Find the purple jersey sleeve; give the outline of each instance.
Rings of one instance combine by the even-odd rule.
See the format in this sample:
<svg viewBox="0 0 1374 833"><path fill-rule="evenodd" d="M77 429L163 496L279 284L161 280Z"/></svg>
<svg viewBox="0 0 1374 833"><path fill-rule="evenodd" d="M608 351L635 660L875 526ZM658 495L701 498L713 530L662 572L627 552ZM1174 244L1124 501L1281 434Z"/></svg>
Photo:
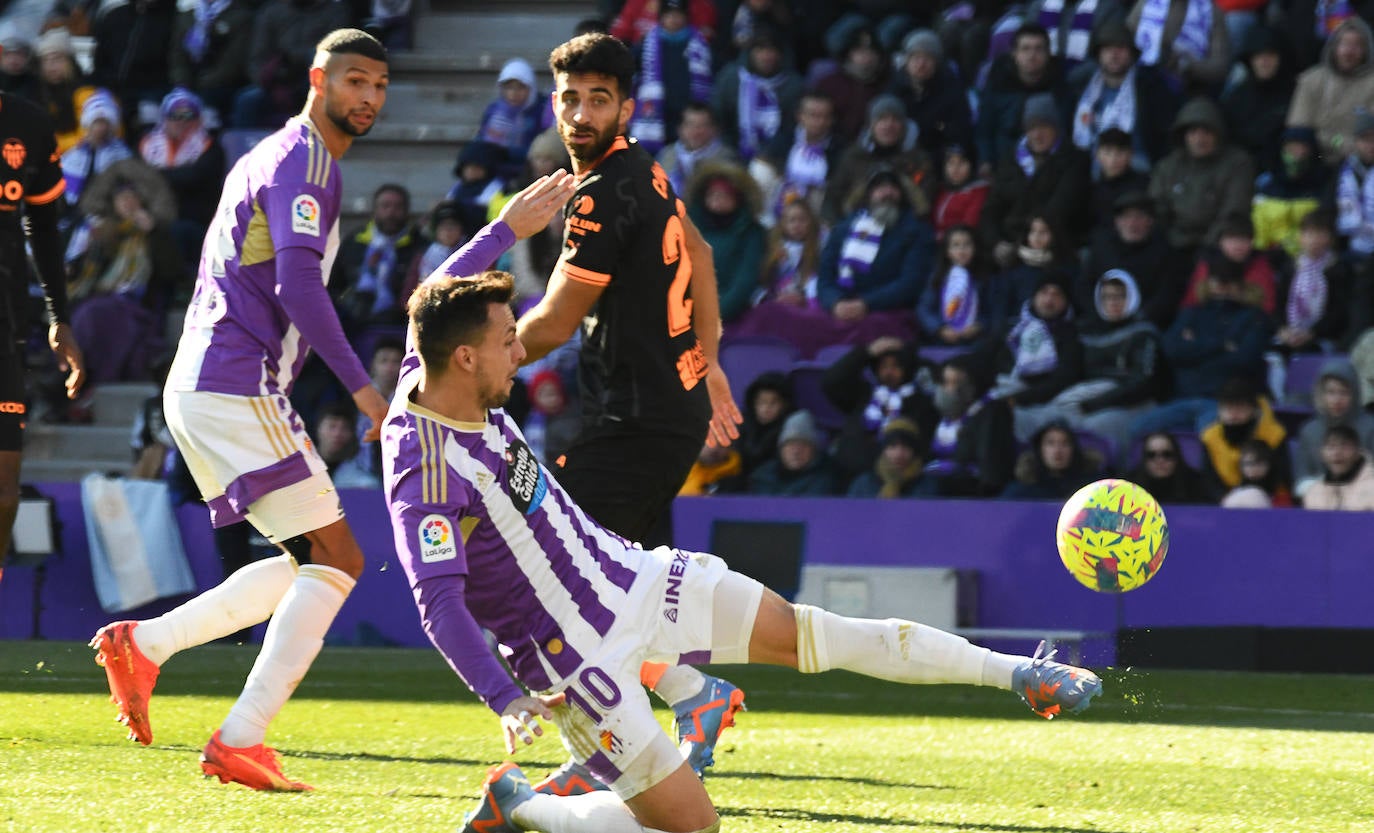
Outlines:
<svg viewBox="0 0 1374 833"><path fill-rule="evenodd" d="M278 251L294 247L309 248L324 256L330 232L339 217L341 199L339 175L333 161L318 143L297 146L278 166L273 183L259 191L258 201L266 217L274 247Z"/></svg>
<svg viewBox="0 0 1374 833"><path fill-rule="evenodd" d="M391 503L397 550L413 586L429 577L465 575L468 571L462 520L468 513L468 495L460 482L450 482L444 487L442 479L450 477L441 452L421 444L405 443L419 459L398 460L396 468L401 477L393 488ZM409 456L404 448L400 453Z"/></svg>
<svg viewBox="0 0 1374 833"><path fill-rule="evenodd" d="M464 577L457 576L448 578L434 577L420 581L414 588L414 595L425 632L435 646L468 687L490 708L500 715L512 701L524 694L491 652L480 627L466 606L464 594Z"/></svg>
<svg viewBox="0 0 1374 833"><path fill-rule="evenodd" d="M320 255L304 247L293 247L277 251L277 295L282 307L307 344L314 349L351 395L370 383L370 377L344 334L323 281Z"/></svg>
<svg viewBox="0 0 1374 833"><path fill-rule="evenodd" d="M500 256L516 242L515 234L504 221L496 220L484 227L466 244L459 249L444 262L437 273L452 276L471 276L490 268Z"/></svg>

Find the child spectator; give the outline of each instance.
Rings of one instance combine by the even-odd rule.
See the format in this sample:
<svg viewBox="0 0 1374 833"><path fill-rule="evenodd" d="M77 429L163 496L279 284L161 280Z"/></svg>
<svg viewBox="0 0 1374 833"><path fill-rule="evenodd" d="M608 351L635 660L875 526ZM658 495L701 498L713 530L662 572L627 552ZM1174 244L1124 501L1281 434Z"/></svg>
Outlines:
<svg viewBox="0 0 1374 833"><path fill-rule="evenodd" d="M1201 475L1184 460L1177 439L1170 433L1161 431L1147 435L1142 442L1142 458L1139 464L1126 475L1127 479L1141 486L1164 506L1179 504L1207 504L1213 502L1203 485Z"/></svg>
<svg viewBox="0 0 1374 833"><path fill-rule="evenodd" d="M1299 250L1298 237L1301 220L1316 208L1327 189L1328 171L1319 156L1315 130L1304 127L1289 127L1282 133L1280 156L1257 180L1252 207L1256 247L1260 249L1280 248L1290 255L1296 255Z"/></svg>
<svg viewBox="0 0 1374 833"><path fill-rule="evenodd" d="M403 294L403 305L418 284L439 268L462 244L468 236L460 208L457 203L450 201L440 201L431 212L429 228L432 241L413 261Z"/></svg>
<svg viewBox="0 0 1374 833"><path fill-rule="evenodd" d="M1374 511L1374 468L1367 453L1362 450L1357 434L1350 426L1336 425L1328 428L1322 445L1323 477L1309 488L1304 499L1304 508L1315 510Z"/></svg>
<svg viewBox="0 0 1374 833"><path fill-rule="evenodd" d="M497 97L485 107L474 142L482 142L503 150L499 164L492 166L492 172L502 178L517 175L523 166L531 144L537 135L552 124L552 111L544 97L538 96L534 71L526 61L517 57L506 62L497 78Z"/></svg>
<svg viewBox="0 0 1374 833"><path fill-rule="evenodd" d="M975 161L970 155L970 147L951 143L944 148L943 175L932 216L937 236L943 236L948 229L959 224L977 228L991 187L985 180L975 177L976 166Z"/></svg>
<svg viewBox="0 0 1374 833"><path fill-rule="evenodd" d="M1374 178L1369 175L1374 166L1374 113L1363 109L1355 119L1353 147L1340 166L1336 177L1335 198L1337 213L1337 231L1347 242L1351 253L1363 256L1374 254Z"/></svg>
<svg viewBox="0 0 1374 833"><path fill-rule="evenodd" d="M907 418L895 418L887 423L880 436L881 452L872 469L862 473L851 483L847 493L849 497L887 499L930 495L933 481L924 477L924 450L919 427Z"/></svg>
<svg viewBox="0 0 1374 833"><path fill-rule="evenodd" d="M1287 356L1295 352L1314 352L1328 346L1343 346L1350 337L1347 330L1356 278L1353 267L1335 254L1332 216L1327 211L1312 211L1303 217L1299 234L1300 249L1291 272L1283 271L1277 291L1280 302L1275 311L1275 343L1280 353ZM1284 390L1282 384L1273 390Z"/></svg>
<svg viewBox="0 0 1374 833"><path fill-rule="evenodd" d="M945 346L971 345L984 336L991 320L997 293L986 263L979 257L977 236L972 226L958 225L949 229L943 240L940 258L937 263L935 272L918 301L917 314L924 343Z"/></svg>
<svg viewBox="0 0 1374 833"><path fill-rule="evenodd" d="M357 413L351 403L339 400L330 403L321 408L314 432L316 449L326 466L336 488L380 488L380 479L358 461L360 449L357 428Z"/></svg>
<svg viewBox="0 0 1374 833"><path fill-rule="evenodd" d="M743 473L747 476L764 463L777 458L778 442L784 421L794 410L793 388L787 376L775 371L762 374L750 383L745 392L743 415L739 438L732 446L740 451Z"/></svg>
<svg viewBox="0 0 1374 833"><path fill-rule="evenodd" d="M687 0L660 0L658 24L645 35L640 48L638 85L634 96L636 105L629 132L652 154L677 140L677 128L687 102L704 103L709 102L712 86L712 52L706 36L688 23Z"/></svg>
<svg viewBox="0 0 1374 833"><path fill-rule="evenodd" d="M1077 265L1058 231L1045 216L1037 215L1031 217L1015 251L1013 266L998 279L999 298L995 299L996 308L992 312L993 323L999 323L1001 319L1016 315L1030 299L1046 275L1055 275L1067 281L1070 287L1077 278Z"/></svg>
<svg viewBox="0 0 1374 833"><path fill-rule="evenodd" d="M950 360L941 368L933 398L939 420L931 432L925 473L933 492L945 497L984 497L999 494L1010 478L1015 452L1011 411L1005 402L988 398L975 370L976 362L973 356L961 356Z"/></svg>
<svg viewBox="0 0 1374 833"><path fill-rule="evenodd" d="M549 366L533 374L526 384L530 404L529 412L521 426L532 452L549 466L569 449L581 426L581 420L576 408L572 407L565 383L558 371Z"/></svg>
<svg viewBox="0 0 1374 833"><path fill-rule="evenodd" d="M86 100L81 109L81 136L74 146L62 155L61 163L66 184L65 194L69 205L77 205L85 187L93 177L108 169L115 162L132 157L134 153L121 138L121 116L118 102L107 90L94 91Z"/></svg>
<svg viewBox="0 0 1374 833"><path fill-rule="evenodd" d="M1239 464L1241 482L1221 499L1220 506L1224 508L1282 508L1294 506L1291 489L1275 464L1275 457L1283 452L1270 447L1265 441L1251 438L1241 446Z"/></svg>
<svg viewBox="0 0 1374 833"><path fill-rule="evenodd" d="M760 303L776 303L794 307L819 308L817 297L817 274L821 250L821 234L819 218L811 206L804 200L792 200L783 208L779 220L770 233L760 287Z"/></svg>

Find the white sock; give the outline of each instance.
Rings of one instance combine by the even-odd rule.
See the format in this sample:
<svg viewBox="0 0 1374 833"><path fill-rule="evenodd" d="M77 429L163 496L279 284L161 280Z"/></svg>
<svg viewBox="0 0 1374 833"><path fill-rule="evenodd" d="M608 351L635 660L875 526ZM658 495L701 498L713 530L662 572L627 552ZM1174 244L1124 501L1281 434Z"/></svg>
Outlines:
<svg viewBox="0 0 1374 833"><path fill-rule="evenodd" d="M269 624L262 648L241 694L221 727L221 742L232 747L249 747L263 742L267 728L306 673L322 646L325 633L356 582L352 577L333 567L312 564L300 566L298 576L282 599Z"/></svg>
<svg viewBox="0 0 1374 833"><path fill-rule="evenodd" d="M296 578L297 562L289 555L282 555L251 563L234 572L220 584L159 617L141 622L133 632L134 641L148 659L159 666L177 652L224 637L268 619Z"/></svg>
<svg viewBox="0 0 1374 833"><path fill-rule="evenodd" d="M992 685L1010 689L1012 670L1025 659L1001 654L973 645L962 637L927 626L899 619L875 620L843 617L817 607L798 604L795 608L798 631L798 666L803 673L817 673L832 669L843 669L886 680L916 684L956 683L974 685Z"/></svg>
<svg viewBox="0 0 1374 833"><path fill-rule="evenodd" d="M672 708L680 703L697 695L705 688L706 678L704 674L691 666L680 665L667 667L653 689L654 693Z"/></svg>
<svg viewBox="0 0 1374 833"><path fill-rule="evenodd" d="M598 791L575 796L556 796L538 793L511 811L511 819L524 829L542 831L546 833L645 833L645 828L641 826L627 806L615 793L608 791Z"/></svg>

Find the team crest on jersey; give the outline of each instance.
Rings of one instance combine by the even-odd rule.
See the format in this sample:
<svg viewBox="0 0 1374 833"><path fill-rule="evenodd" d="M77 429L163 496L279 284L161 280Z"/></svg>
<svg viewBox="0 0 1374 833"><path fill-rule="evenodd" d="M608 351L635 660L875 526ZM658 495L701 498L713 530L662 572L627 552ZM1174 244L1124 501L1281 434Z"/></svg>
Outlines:
<svg viewBox="0 0 1374 833"><path fill-rule="evenodd" d="M307 234L318 237L321 235L321 209L319 203L313 196L306 194L301 194L294 199L291 206L291 228L294 233Z"/></svg>
<svg viewBox="0 0 1374 833"><path fill-rule="evenodd" d="M548 489L547 483L538 460L526 444L517 439L511 442L505 453L505 458L508 468L508 478L507 485L510 498L518 510L527 515L531 514L542 502Z"/></svg>
<svg viewBox="0 0 1374 833"><path fill-rule="evenodd" d="M457 557L456 541L453 526L447 518L438 514L429 514L422 519L418 529L420 558L423 563L431 563L452 560Z"/></svg>
<svg viewBox="0 0 1374 833"><path fill-rule="evenodd" d="M4 141L2 152L4 159L11 168L17 170L22 167L26 158L26 147L21 141L15 138L11 138Z"/></svg>
<svg viewBox="0 0 1374 833"><path fill-rule="evenodd" d="M599 744L603 750L613 755L620 755L623 751L623 744L622 740L609 730L604 730L600 733L599 740Z"/></svg>
<svg viewBox="0 0 1374 833"><path fill-rule="evenodd" d="M593 212L595 204L591 195L587 194L581 194L576 197L573 207L573 212L576 214L589 215Z"/></svg>

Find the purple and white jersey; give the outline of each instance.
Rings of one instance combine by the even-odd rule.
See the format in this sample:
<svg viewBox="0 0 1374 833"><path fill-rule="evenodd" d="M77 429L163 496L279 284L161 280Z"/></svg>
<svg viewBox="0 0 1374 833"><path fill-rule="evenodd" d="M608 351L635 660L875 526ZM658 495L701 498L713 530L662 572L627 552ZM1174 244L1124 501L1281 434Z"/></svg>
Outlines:
<svg viewBox="0 0 1374 833"><path fill-rule="evenodd" d="M651 580L636 581L652 557L628 541L600 527L581 510L531 452L514 420L502 410L489 411L486 423L457 423L410 401L421 372L412 359L407 362L383 432L384 484L391 513L397 552L413 588L425 578L465 575L467 608L478 624L494 633L517 679L533 691L553 689L598 651L620 611L639 610L649 597Z"/></svg>
<svg viewBox="0 0 1374 833"><path fill-rule="evenodd" d="M288 395L310 349L278 300L277 253L298 246L320 254L323 279L327 282L339 244L338 223L342 192L340 169L309 118L298 116L257 145L238 161L227 175L217 213L206 233L195 290L168 383L169 391L204 391L247 396Z"/></svg>

